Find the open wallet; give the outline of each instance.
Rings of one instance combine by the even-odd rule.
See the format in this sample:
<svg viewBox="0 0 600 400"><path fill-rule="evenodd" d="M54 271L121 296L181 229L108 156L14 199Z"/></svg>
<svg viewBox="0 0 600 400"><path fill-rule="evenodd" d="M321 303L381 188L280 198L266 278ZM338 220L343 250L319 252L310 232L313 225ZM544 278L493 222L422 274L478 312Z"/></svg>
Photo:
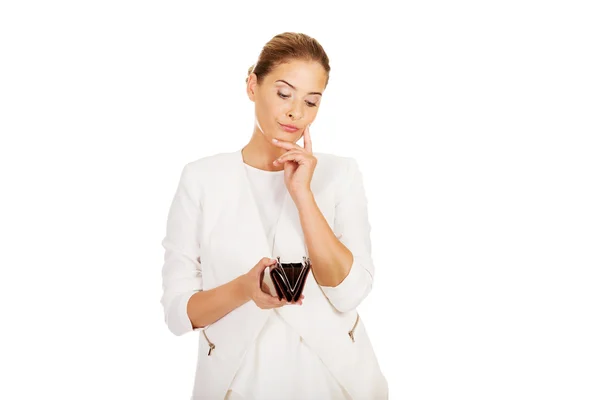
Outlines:
<svg viewBox="0 0 600 400"><path fill-rule="evenodd" d="M295 302L299 300L302 294L311 266L310 258L303 256L302 262L296 263L280 263L280 257L277 257L277 263L269 267L269 274L267 275L270 279L265 278L264 281L267 285L272 295L277 295L280 301L284 298L289 302Z"/></svg>

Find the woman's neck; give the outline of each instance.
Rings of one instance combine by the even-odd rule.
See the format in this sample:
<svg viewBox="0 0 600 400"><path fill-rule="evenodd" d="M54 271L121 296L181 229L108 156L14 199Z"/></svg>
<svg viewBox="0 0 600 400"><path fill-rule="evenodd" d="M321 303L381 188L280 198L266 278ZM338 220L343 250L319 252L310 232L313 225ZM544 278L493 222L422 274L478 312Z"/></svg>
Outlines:
<svg viewBox="0 0 600 400"><path fill-rule="evenodd" d="M283 165L274 165L272 162L287 151L268 142L269 138L261 133L255 131L250 141L242 150L242 156L244 163L256 168L269 171L279 171L283 170Z"/></svg>

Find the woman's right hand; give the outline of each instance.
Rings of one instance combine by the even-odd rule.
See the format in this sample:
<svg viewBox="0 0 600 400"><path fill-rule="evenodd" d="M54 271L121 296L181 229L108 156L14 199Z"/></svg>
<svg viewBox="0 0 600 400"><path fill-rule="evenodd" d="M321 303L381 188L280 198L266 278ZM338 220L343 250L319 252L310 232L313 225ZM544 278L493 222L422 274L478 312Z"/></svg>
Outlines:
<svg viewBox="0 0 600 400"><path fill-rule="evenodd" d="M265 257L260 260L251 270L244 275L245 289L246 293L257 306L262 309L268 309L277 308L289 304L302 304L303 294L297 303L288 303L285 299L279 300L278 297L272 295L266 292L268 289L263 287L263 281L264 271L267 267L275 264L277 260Z"/></svg>

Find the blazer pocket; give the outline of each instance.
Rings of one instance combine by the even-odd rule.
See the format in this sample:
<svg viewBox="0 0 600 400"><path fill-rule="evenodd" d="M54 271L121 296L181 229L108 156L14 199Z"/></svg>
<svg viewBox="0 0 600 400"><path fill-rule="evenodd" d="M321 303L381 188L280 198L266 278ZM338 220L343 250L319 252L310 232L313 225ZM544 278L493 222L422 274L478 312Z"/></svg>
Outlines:
<svg viewBox="0 0 600 400"><path fill-rule="evenodd" d="M216 346L209 338L206 331L211 325L210 325L202 329L202 333L208 345L208 356L212 356L211 355L214 349L215 351Z"/></svg>
<svg viewBox="0 0 600 400"><path fill-rule="evenodd" d="M356 317L352 326L348 333L349 338L351 339L353 343L356 341L356 336L357 328L359 325L360 320L360 316L358 312L356 313Z"/></svg>
<svg viewBox="0 0 600 400"><path fill-rule="evenodd" d="M202 337L200 343L202 347L198 352L204 352L207 358L230 359L237 359L243 355L247 348L252 342L272 310L264 310L260 309L252 302L248 302L243 305L233 310L218 320L203 328L201 333Z"/></svg>

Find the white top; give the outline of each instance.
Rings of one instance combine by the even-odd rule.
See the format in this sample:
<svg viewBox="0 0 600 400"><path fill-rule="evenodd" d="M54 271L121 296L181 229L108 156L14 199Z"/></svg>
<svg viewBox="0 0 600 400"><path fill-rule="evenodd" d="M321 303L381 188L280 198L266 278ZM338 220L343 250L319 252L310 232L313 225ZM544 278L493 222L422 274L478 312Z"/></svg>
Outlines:
<svg viewBox="0 0 600 400"><path fill-rule="evenodd" d="M272 400L343 399L349 399L345 392L316 354L311 350L289 324L284 321L274 309L254 344L249 348L231 385L226 399L263 400ZM267 171L258 169L245 164L247 173L269 243L273 242L274 229L280 213L287 189L284 180L284 171ZM301 307L301 305L286 305L283 307Z"/></svg>

